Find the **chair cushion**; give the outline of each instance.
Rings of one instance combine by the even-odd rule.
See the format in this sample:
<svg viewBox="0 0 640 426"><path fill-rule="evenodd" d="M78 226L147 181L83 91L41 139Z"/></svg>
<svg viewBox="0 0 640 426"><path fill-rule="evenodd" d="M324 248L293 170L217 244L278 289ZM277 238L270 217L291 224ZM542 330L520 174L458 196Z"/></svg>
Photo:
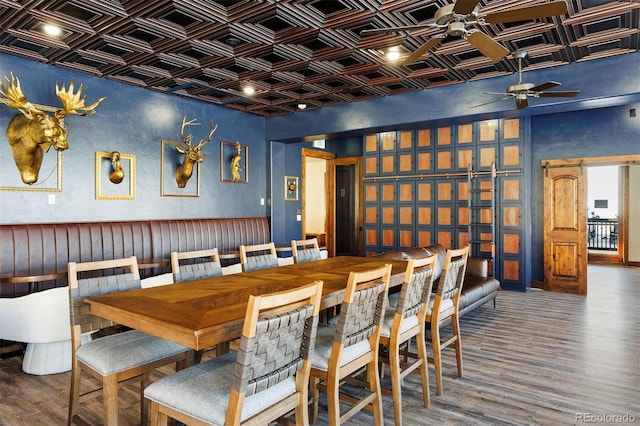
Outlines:
<svg viewBox="0 0 640 426"><path fill-rule="evenodd" d="M159 403L208 423L220 425L224 424L233 380L236 357L236 353L229 353L206 362L195 365L158 380L147 387L144 392L146 398ZM295 378L291 377L268 389L245 398L241 420L248 418L288 396L295 393Z"/></svg>
<svg viewBox="0 0 640 426"><path fill-rule="evenodd" d="M393 308L387 308L385 311L385 315L381 326L381 330L380 335L383 337L390 337L390 334L396 310ZM409 317L402 320L400 328L400 333L403 333L419 324L417 314Z"/></svg>
<svg viewBox="0 0 640 426"><path fill-rule="evenodd" d="M440 310L441 312L445 310L449 309L453 307L453 300L449 298L447 299L443 299L440 305ZM429 305L427 309L427 315L431 314L435 299L431 298L429 301Z"/></svg>
<svg viewBox="0 0 640 426"><path fill-rule="evenodd" d="M76 352L76 358L104 376L110 375L187 351L189 348L136 330L132 330L99 338L81 345Z"/></svg>
<svg viewBox="0 0 640 426"><path fill-rule="evenodd" d="M323 326L319 325L317 331L315 347L311 359L312 368L327 371L328 367L329 358L331 354L336 328L331 325ZM341 359L339 365L342 366L364 355L371 350L368 339L347 347L343 350Z"/></svg>

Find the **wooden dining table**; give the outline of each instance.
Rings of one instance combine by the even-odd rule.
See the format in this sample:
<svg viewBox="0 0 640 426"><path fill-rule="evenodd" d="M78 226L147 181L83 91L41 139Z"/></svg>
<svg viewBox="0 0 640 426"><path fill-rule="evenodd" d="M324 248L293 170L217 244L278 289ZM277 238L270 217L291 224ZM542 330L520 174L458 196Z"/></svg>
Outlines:
<svg viewBox="0 0 640 426"><path fill-rule="evenodd" d="M222 276L213 277L168 285L127 291L89 297L84 300L91 306L91 313L126 326L199 350L225 343L240 337L246 311L249 295L259 295L288 290L317 281L323 281L322 309L341 305L350 272L372 269L389 264L393 265L390 286L402 285L407 261L370 257L340 256L326 259Z"/></svg>

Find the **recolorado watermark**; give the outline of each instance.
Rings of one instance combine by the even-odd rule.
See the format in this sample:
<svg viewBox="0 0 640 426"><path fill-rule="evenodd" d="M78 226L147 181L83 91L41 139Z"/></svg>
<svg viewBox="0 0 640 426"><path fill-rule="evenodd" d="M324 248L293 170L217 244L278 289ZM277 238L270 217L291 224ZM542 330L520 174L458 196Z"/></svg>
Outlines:
<svg viewBox="0 0 640 426"><path fill-rule="evenodd" d="M575 419L576 423L615 423L619 424L630 423L635 423L637 419L634 415L628 413L624 414L591 413L575 413Z"/></svg>

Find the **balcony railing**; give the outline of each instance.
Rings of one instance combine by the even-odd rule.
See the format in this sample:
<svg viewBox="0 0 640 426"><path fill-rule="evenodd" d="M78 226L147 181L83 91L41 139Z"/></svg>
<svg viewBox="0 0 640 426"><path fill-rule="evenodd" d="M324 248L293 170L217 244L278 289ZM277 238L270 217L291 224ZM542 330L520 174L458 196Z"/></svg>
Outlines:
<svg viewBox="0 0 640 426"><path fill-rule="evenodd" d="M587 223L588 237L588 249L617 251L618 247L618 219L610 219L590 218Z"/></svg>

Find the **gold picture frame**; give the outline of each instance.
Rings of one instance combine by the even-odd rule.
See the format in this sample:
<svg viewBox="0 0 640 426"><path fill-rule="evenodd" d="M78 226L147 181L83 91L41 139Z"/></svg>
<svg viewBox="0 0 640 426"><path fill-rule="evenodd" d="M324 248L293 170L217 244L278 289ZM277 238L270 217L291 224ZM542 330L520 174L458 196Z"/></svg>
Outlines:
<svg viewBox="0 0 640 426"><path fill-rule="evenodd" d="M6 163L7 167L14 167L15 173L4 172L0 181L0 190L5 191L25 191L48 192L62 192L63 184L63 151L55 151L57 155L44 155L42 164L38 178L38 181L30 185L22 183L19 171L13 163L11 151L7 144L0 144L4 147L0 149L0 157L7 159ZM54 173L56 177L55 186L42 186ZM5 146L7 152L5 153Z"/></svg>
<svg viewBox="0 0 640 426"><path fill-rule="evenodd" d="M182 163L184 155L177 151L176 147L185 145L181 142L177 142L162 140L161 147L161 195L167 197L200 197L200 188L201 164L196 162L193 168L193 172L191 177L187 182L184 188L179 188L175 176L176 170Z"/></svg>
<svg viewBox="0 0 640 426"><path fill-rule="evenodd" d="M121 183L116 184L110 180L110 174L114 171L112 163L112 152L97 151L95 155L95 196L97 200L135 200L135 195L136 179L135 156L131 154L125 154L119 153L119 165L124 173Z"/></svg>
<svg viewBox="0 0 640 426"><path fill-rule="evenodd" d="M285 176L284 181L285 201L298 201L299 188L298 181L298 177L292 176Z"/></svg>
<svg viewBox="0 0 640 426"><path fill-rule="evenodd" d="M221 182L238 183L248 183L249 179L249 173L248 166L249 162L248 155L248 145L242 144L238 142L229 142L223 141L221 144L221 157L220 161L221 173Z"/></svg>

